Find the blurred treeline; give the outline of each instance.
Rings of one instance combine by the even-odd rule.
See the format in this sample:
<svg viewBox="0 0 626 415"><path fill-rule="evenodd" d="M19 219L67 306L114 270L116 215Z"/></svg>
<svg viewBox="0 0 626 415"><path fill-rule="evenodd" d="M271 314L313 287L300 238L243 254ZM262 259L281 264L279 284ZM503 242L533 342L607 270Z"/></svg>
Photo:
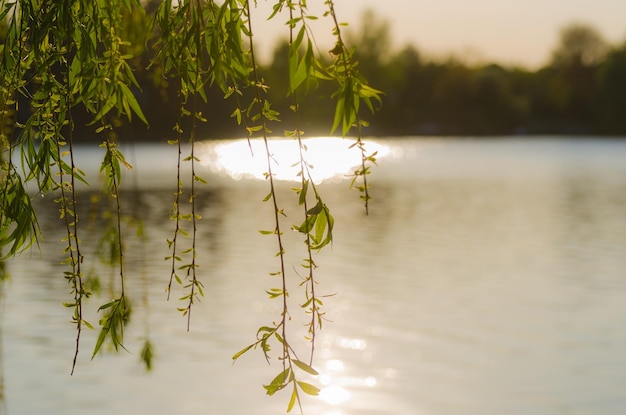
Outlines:
<svg viewBox="0 0 626 415"><path fill-rule="evenodd" d="M378 21L372 13L365 13L360 31L353 34L350 39L359 46L357 52L363 74L377 87L387 93L383 104L372 125L376 134L404 135L421 134L466 135L533 134L575 134L626 135L626 39L618 46L608 44L596 28L576 22L561 29L559 41L546 65L536 70L503 66L496 63L471 65L454 58L438 61L426 59L412 46L391 53L388 23Z"/></svg>
<svg viewBox="0 0 626 415"><path fill-rule="evenodd" d="M425 57L413 46L393 51L388 22L378 20L372 12L366 12L360 22L346 29L347 43L356 45L360 71L373 87L385 93L381 106L375 114L363 113L370 126L364 132L368 135L487 135L544 134L626 135L626 40L620 45L609 45L595 28L582 24L573 24L562 29L560 41L547 64L538 70L492 64L470 64L458 58L432 59ZM154 55L153 40L144 41L151 19L156 7L156 1L147 1L146 14L138 13L123 17L128 23L127 37L134 40L130 49L135 75L141 88L135 93L150 123L149 128L137 120L129 124L123 120L115 120L118 134L126 139L164 141L173 136L172 127L177 121L179 110L176 77L164 77L159 65L148 68ZM292 110L293 98L287 94L288 67L286 42L281 42L268 62L262 63L261 72L269 89L274 108L280 111L282 123L273 125L274 134L295 129ZM200 138L231 138L245 136L245 129L230 116L236 105L232 99L226 100L217 88L211 88L206 104L200 98L194 103L209 121L196 127ZM334 91L335 85L321 81L316 87L299 94L301 113L301 128L307 136L329 135L335 105L328 98ZM76 126L75 137L96 138L93 128L87 126L89 119L78 111L72 115ZM28 108L27 102L22 102L21 108ZM0 26L0 42L4 32Z"/></svg>

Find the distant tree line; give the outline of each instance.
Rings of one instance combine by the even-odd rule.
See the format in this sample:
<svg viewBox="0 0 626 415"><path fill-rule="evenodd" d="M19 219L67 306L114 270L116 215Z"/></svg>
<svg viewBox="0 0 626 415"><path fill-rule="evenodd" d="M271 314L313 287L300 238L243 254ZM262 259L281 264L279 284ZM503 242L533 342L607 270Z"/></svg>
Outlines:
<svg viewBox="0 0 626 415"><path fill-rule="evenodd" d="M572 24L562 29L560 41L548 63L538 70L503 66L496 63L473 65L453 57L443 60L427 59L412 45L396 51L392 50L388 22L378 20L372 12L366 12L361 19L360 31L349 27L348 43L358 46L356 55L361 73L368 79L371 85L385 93L382 103L365 133L373 135L491 135L536 134L626 135L626 40L620 45L609 45L596 29L584 24ZM134 91L150 124L149 128L139 121L129 123L119 118L115 133L138 140L164 141L169 138L178 113L177 80L163 77L160 68L150 65L155 52L145 37L153 10L148 1L147 13L126 16L130 38L136 39L128 49L135 59L136 77L141 88ZM197 102L197 107L208 119L208 123L200 125L198 133L205 138L231 138L246 135L230 115L234 109L229 101L224 100L222 92L216 89L208 94L208 102ZM334 110L325 98L332 94L333 86L320 80L317 85L312 85L301 104L302 128L307 136L329 134ZM294 112L289 109L292 102L282 81L288 77L288 46L283 42L273 53L273 58L261 68L265 83L270 87L270 96L283 121L288 121ZM88 139L97 136L88 125L88 115L74 114L76 133ZM275 135L283 135L281 124L275 124ZM25 102L19 107L26 112L29 104Z"/></svg>
<svg viewBox="0 0 626 415"><path fill-rule="evenodd" d="M543 134L577 134L626 135L626 41L617 46L609 45L595 28L585 24L575 23L564 27L560 33L560 40L548 63L538 70L505 67L497 64L470 65L453 58L440 62L424 59L414 47L409 46L390 56L385 51L390 50L387 24L376 21L372 14L366 14L363 23L364 30L351 40L360 44L357 55L361 63L361 70L374 86L385 91L386 95L381 108L374 118L372 128L376 134L402 135L425 134L456 135Z"/></svg>

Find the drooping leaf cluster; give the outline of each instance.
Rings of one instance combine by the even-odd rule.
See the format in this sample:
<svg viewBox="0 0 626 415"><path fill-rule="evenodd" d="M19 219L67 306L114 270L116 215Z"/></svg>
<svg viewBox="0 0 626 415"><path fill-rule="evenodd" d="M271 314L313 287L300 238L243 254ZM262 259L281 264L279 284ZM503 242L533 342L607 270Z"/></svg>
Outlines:
<svg viewBox="0 0 626 415"><path fill-rule="evenodd" d="M297 374L317 375L312 367L316 331L323 324L322 297L317 292L314 253L331 243L334 219L312 179L302 136L302 98L321 82L332 84L335 111L331 129L355 136L354 146L362 155L362 166L354 172L354 182L361 193L367 211L369 163L375 163L375 154L368 154L362 139L363 115L362 104L372 112L382 93L367 85L354 60L354 51L344 43L332 0L325 0L326 17L333 22L336 45L329 60L315 50L313 34L307 22L319 18L308 13L306 1L276 1L270 18L282 25L286 20L289 35L287 64L290 75L284 79L294 120L285 130L285 135L299 143L293 164L300 167L301 186L294 189L303 220L288 226L305 237L302 267L307 275L288 275L283 236L286 214L278 198L278 182L274 179L271 136L273 126L280 122L280 112L274 108L269 92L272 86L267 83L256 56L250 1L170 0L142 2L135 0L73 0L56 3L44 0L0 0L0 34L5 42L0 47L0 187L0 247L9 257L36 245L41 233L31 199L36 194L53 193L66 231L64 252L67 269L64 273L72 299L63 304L72 309L72 321L77 331L74 370L83 327L94 328L84 317L84 303L100 284L90 281L92 271L84 271L80 233L93 228L78 215L79 186L89 186L92 181L82 171L74 149L78 143L89 143L95 136L102 155L100 174L102 185L100 197L92 197L92 203L104 206L98 251L101 262L117 272L117 282L109 288L110 299L98 308L100 331L93 350L93 359L108 341L115 350L124 349L124 332L131 314L124 260L128 242L128 226L136 226L141 241L141 221L122 211L120 185L131 166L118 145L133 138L124 135L122 125L151 124L153 112L145 111L146 99L137 76L152 83L152 91L168 91L162 98L176 102L176 116L168 127L171 146L177 153L177 184L169 215L175 227L171 238L166 239L171 253L165 260L172 266L167 291L182 290L180 311L186 316L189 329L192 307L203 296L204 286L197 274L201 259L197 249L198 228L201 218L196 209L197 187L207 181L197 174L196 148L200 126L209 126L223 114L202 111L212 94L218 94L230 108L228 112L249 138L258 137L264 141L269 192L264 201L271 205L275 223L270 231L261 231L275 237L279 270L269 274L280 277L280 286L266 290L270 298L283 301L279 322L259 328L256 341L234 356L234 360L258 345L269 360L270 342L280 344L281 372L265 388L270 395L290 385L292 389L288 410L301 403L299 392L315 396L319 390ZM310 343L309 364L299 357L287 326L291 316L287 299L292 285L305 288L300 308L311 317L306 342ZM147 337L140 357L149 369L153 364L154 346ZM191 174L182 174L186 165Z"/></svg>

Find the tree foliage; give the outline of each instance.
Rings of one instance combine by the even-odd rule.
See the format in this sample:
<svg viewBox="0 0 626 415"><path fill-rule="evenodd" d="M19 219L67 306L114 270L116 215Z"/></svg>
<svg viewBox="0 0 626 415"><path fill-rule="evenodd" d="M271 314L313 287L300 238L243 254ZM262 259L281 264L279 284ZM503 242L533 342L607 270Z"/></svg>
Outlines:
<svg viewBox="0 0 626 415"><path fill-rule="evenodd" d="M434 57L422 52L413 44L394 50L389 33L393 23L387 25L371 14L365 14L356 29L351 25L348 38L359 47L355 54L363 74L368 80L385 91L384 104L374 117L369 133L379 136L420 135L477 135L552 134L626 135L626 118L618 116L623 112L622 99L626 73L620 59L624 52L626 43L609 44L598 29L583 23L573 23L562 27L553 51L544 65L536 68L517 67L495 62L469 62L454 56Z"/></svg>
<svg viewBox="0 0 626 415"><path fill-rule="evenodd" d="M561 31L559 44L553 53L552 60L554 64L559 65L572 66L570 65L584 66L597 65L603 60L606 54L608 47L607 43L596 29L588 25L580 23L574 23L564 27Z"/></svg>
<svg viewBox="0 0 626 415"><path fill-rule="evenodd" d="M261 233L273 236L277 246L279 286L266 291L270 298L280 300L283 305L279 321L259 328L256 341L233 356L235 360L252 348L259 347L269 361L270 344L277 343L282 370L265 388L270 395L286 387L292 391L287 410L300 403L300 393L317 394L318 388L302 380L300 374L317 374L312 367L315 336L323 321L322 298L317 294L314 253L331 242L334 219L310 175L302 135L303 97L321 82L332 88L327 97L335 101L331 129L355 137L354 148L361 153L362 164L354 173L354 186L360 190L367 210L369 196L367 176L375 155L368 154L362 139L363 107L373 111L382 94L370 86L360 73L351 48L343 41L343 26L335 12L333 0L326 0L324 16L309 15L306 1L275 0L270 19L286 27L286 77L281 80L290 100L291 118L285 135L297 141L301 183L294 193L302 212L302 221L291 226L305 237L304 280L297 283L304 288L303 311L310 315L309 334L310 358L299 359L289 331L288 288L290 281L285 263L284 216L274 177L270 135L280 116L269 96L272 85L267 82L255 54L254 22L250 11L256 5L246 0L167 0L142 3L138 0L8 0L0 2L0 24L3 43L0 47L0 145L2 153L0 168L0 243L6 259L37 244L41 232L28 188L38 194L53 193L66 230L64 254L71 299L67 301L77 333L73 372L79 350L82 328L94 328L84 317L83 308L94 289L86 282L81 245L82 220L78 214L78 182L88 183L73 148L90 137L100 147L103 155L100 171L104 182L102 201L110 209L99 254L117 270L119 280L113 299L100 306L100 333L91 356L96 356L108 341L116 349L124 347L124 330L132 310L125 284L123 221L120 187L125 171L131 168L118 144L130 139L125 124L166 128L149 109L154 94L176 106L175 116L166 119L167 129L175 133L169 142L178 156L178 178L170 215L173 225L172 235L167 241L172 254L166 259L171 266L168 293L178 286L183 292L178 309L190 321L194 303L203 295L203 285L195 273L201 261L196 246L201 218L196 209L197 187L206 182L197 172L196 145L201 127L210 129L214 119L232 118L249 138L258 137L264 141L267 160L268 203L275 216L274 228ZM329 54L317 51L309 22L322 17L331 21L336 42ZM227 113L203 111L212 96L228 101L230 108ZM152 344L147 341L141 354L148 368L152 366ZM183 167L188 167L190 177L183 177Z"/></svg>

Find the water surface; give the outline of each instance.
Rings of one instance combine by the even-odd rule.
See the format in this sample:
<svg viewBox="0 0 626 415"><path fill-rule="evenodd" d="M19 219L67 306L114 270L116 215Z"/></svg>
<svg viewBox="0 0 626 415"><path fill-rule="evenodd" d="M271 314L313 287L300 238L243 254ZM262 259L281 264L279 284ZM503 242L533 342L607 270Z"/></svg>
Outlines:
<svg viewBox="0 0 626 415"><path fill-rule="evenodd" d="M336 219L334 245L317 256L319 292L330 295L323 306L329 320L317 338L316 365L322 375L314 382L323 389L322 398L305 398L305 413L326 415L397 414L434 415L619 415L626 411L626 141L590 139L404 139L376 139L389 150L370 175L373 199L366 217L356 191L347 189L347 179L321 183L320 190ZM2 318L2 366L7 414L149 413L154 414L256 414L283 413L289 396L266 397L262 386L280 371L277 362L269 367L258 350L231 364L231 355L254 340L257 327L279 319L278 304L265 298L264 290L278 284L267 274L276 270L275 244L257 230L272 228L271 206L260 201L268 193L267 182L249 179L233 180L211 164L200 171L210 183L200 190L199 273L207 295L194 309L190 332L177 310L177 298L165 302L169 270L167 243L174 226L167 219L175 183L175 155L171 147L140 146L125 152L135 166L122 195L129 212L143 217L148 241L144 246L130 237L127 261L128 291L136 309L126 335L126 351L89 358L98 333L85 333L76 373L69 377L74 341L69 310L60 305L70 298L60 262L62 232L53 210L41 214L45 237L40 253L24 254L8 263L13 279L5 285ZM89 258L84 267L102 275L103 295L93 300L87 318L97 325L96 307L107 300L115 272ZM287 234L292 297L298 298L298 265L304 255L297 235ZM300 221L290 184L284 182L279 194L288 215L285 228ZM146 374L138 360L142 342L147 336L156 346L155 371ZM80 228L87 255L96 249L98 225ZM294 332L303 323L293 304ZM42 206L53 206L47 196L37 202ZM84 191L81 196L88 207L91 193Z"/></svg>

